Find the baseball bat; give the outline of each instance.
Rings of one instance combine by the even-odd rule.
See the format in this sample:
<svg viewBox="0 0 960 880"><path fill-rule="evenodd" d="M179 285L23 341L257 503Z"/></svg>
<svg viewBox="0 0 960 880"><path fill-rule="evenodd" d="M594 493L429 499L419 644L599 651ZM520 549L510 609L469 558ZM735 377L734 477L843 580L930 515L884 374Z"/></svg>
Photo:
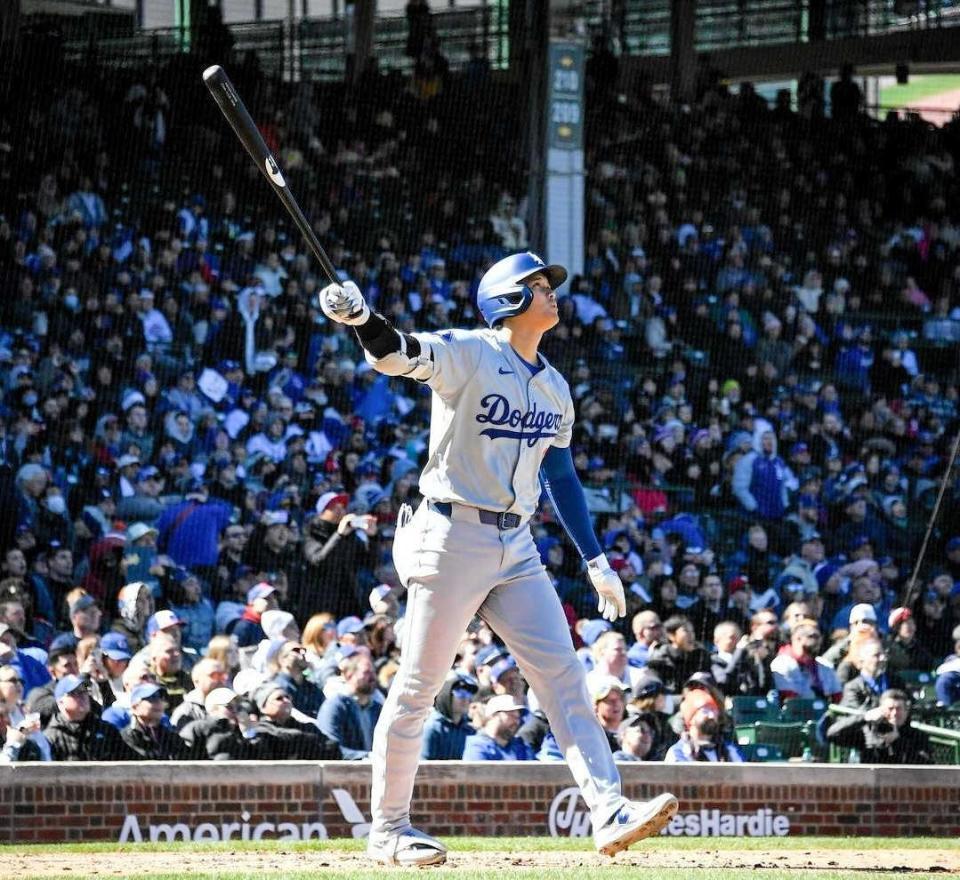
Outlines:
<svg viewBox="0 0 960 880"><path fill-rule="evenodd" d="M300 231L330 283L340 283L337 271L327 255L289 188L275 159L268 148L247 109L228 76L220 65L212 65L204 71L202 77L213 98L238 138L267 180Z"/></svg>

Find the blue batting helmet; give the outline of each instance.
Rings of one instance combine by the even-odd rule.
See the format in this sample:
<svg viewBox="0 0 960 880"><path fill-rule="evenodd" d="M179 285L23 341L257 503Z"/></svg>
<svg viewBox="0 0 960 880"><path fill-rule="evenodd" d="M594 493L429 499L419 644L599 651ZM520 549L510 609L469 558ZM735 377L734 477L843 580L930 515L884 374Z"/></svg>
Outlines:
<svg viewBox="0 0 960 880"><path fill-rule="evenodd" d="M540 257L530 251L511 255L495 263L482 277L477 296L478 307L488 325L494 327L506 318L521 314L528 309L533 299L533 294L523 281L538 272L546 275L553 290L563 284L567 277L566 269L558 265L546 265Z"/></svg>

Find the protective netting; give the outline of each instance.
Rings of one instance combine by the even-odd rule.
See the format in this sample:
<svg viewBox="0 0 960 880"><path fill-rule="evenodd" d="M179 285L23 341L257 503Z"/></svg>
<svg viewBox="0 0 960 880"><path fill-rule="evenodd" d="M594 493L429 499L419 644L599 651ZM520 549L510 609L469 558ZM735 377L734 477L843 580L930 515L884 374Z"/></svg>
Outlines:
<svg viewBox="0 0 960 880"><path fill-rule="evenodd" d="M324 281L276 199L221 118L199 79L207 63L224 62L334 264L403 330L475 326L478 279L493 260L528 246L523 85L492 73L488 57L473 45L451 72L440 51L413 52L402 71L373 65L355 83L296 81L268 50L232 50L230 33L206 34L193 53L67 52L50 34L25 34L0 111L0 544L6 617L22 649L48 647L56 632L81 638L81 666L94 673L106 704L114 697L89 638L115 630L137 651L152 611L166 609L184 622L183 646L199 656L214 635L236 635L261 674L275 673L290 618L319 686L344 662L337 649L364 627L384 687L395 669L394 623L404 601L389 557L399 504L417 501L431 402L426 390L380 376L366 365L354 333L327 323L315 303ZM747 87L736 93L704 76L692 107L654 97L643 85L620 96L616 57L596 52L588 68L586 265L562 296L560 321L542 351L568 377L578 414L572 447L597 530L627 589L630 663L619 675L642 693L646 664L678 695L691 672L712 671L727 696L831 698L845 679L860 682L859 706L874 705L881 689L903 686L921 707L956 700L960 530L953 477L919 581L908 597L906 586L957 429L957 342L960 338L959 238L956 224L958 127L859 112L859 88L808 77L770 106ZM568 608L577 647L598 637L594 594L549 507L533 523L546 567ZM859 658L846 655L877 632L884 639L887 673L862 676ZM796 651L798 622L812 619L830 662L815 665ZM788 753L819 747L807 716L788 719L777 710L775 723L806 725L782 732ZM178 666L150 656L171 697L196 683ZM875 759L922 760L926 744L864 746ZM669 623L647 664L643 609ZM491 636L483 627L464 642L464 669L475 673L474 649ZM674 638L683 614L703 649L689 652ZM331 541L346 515L373 515ZM320 691L300 696L303 709L315 713ZM767 619L785 615L779 637Z"/></svg>

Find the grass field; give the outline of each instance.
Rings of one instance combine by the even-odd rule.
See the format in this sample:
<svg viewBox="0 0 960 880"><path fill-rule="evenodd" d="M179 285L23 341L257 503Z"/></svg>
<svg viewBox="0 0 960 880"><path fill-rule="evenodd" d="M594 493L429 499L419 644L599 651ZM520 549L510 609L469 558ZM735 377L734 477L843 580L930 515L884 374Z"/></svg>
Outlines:
<svg viewBox="0 0 960 880"><path fill-rule="evenodd" d="M415 876L455 877L459 880L486 878L535 878L539 880L582 880L642 877L646 880L837 880L898 876L921 878L960 874L960 840L919 838L660 838L642 843L612 860L596 855L589 839L513 838L464 838L444 840L452 848L447 865ZM90 877L147 880L263 880L269 878L354 880L358 878L411 875L412 870L372 866L363 857L364 840L332 840L297 843L250 842L119 845L104 843L0 847L0 878Z"/></svg>
<svg viewBox="0 0 960 880"><path fill-rule="evenodd" d="M891 79L889 84L881 84L879 91L879 102L881 106L900 107L910 104L919 103L924 100L940 94L960 89L960 76L947 74L937 75L922 75L912 76L906 85L898 85Z"/></svg>

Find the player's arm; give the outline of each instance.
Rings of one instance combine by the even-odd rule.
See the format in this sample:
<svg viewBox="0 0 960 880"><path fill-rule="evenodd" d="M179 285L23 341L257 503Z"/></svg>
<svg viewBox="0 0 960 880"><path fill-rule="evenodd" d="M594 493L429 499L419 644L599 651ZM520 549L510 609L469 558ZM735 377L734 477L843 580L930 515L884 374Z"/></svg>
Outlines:
<svg viewBox="0 0 960 880"><path fill-rule="evenodd" d="M364 350L366 359L378 372L391 376L403 376L426 382L433 375L434 363L429 342L397 330L381 315L370 310L357 286L351 280L341 284L330 284L319 293L319 301L324 314L331 320L353 327Z"/></svg>
<svg viewBox="0 0 960 880"><path fill-rule="evenodd" d="M626 609L623 585L617 573L613 571L601 549L595 534L581 484L576 473L570 448L552 446L545 455L540 472L541 483L548 496L561 523L583 559L587 562L588 575L599 596L598 609L601 615L611 621L625 615Z"/></svg>

